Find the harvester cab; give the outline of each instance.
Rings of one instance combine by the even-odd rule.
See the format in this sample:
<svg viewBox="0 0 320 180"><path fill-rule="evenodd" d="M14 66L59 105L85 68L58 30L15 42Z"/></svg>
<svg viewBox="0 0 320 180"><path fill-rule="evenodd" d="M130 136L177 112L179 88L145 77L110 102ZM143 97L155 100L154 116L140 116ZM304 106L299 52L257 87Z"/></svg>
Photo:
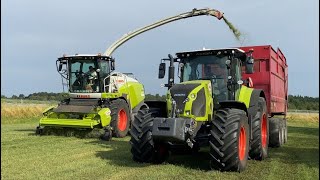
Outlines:
<svg viewBox="0 0 320 180"><path fill-rule="evenodd" d="M115 60L108 56L104 56L100 54L94 55L80 54L69 56L65 55L56 61L57 70L61 76L63 81L63 86L68 86L69 97L61 102L57 107L51 107L44 112L36 131L37 135L43 133L43 128L66 128L68 127L80 129L92 129L97 128L104 129L106 133L102 134L102 138L108 140L113 136L120 137L126 136L131 124L134 114L141 108L147 107L144 101L145 94L143 85L129 73L114 72L115 68Z"/></svg>
<svg viewBox="0 0 320 180"><path fill-rule="evenodd" d="M168 88L165 105L161 102L152 104L148 104L150 109L142 110L136 115L136 119L143 119L142 124L135 120L134 125L130 133L132 137L131 139L133 159L140 162L163 162L169 154L169 151L179 153L190 151L198 151L202 146L210 146L210 164L212 168L224 171L241 171L246 168L247 160L249 156L253 159L263 159L267 156L268 140L268 123L265 96L263 91L258 89L254 89L247 86L246 80L242 80L242 70L245 70L247 74L253 73L253 60L251 51L246 52L237 48L229 48L227 49L213 49L176 53L176 58L169 54L169 58L163 59L159 67L159 78L164 78L166 66L165 61L170 61L168 77L168 83L164 85ZM175 73L175 63L178 63L180 83L174 83ZM159 114L165 115L159 117Z"/></svg>

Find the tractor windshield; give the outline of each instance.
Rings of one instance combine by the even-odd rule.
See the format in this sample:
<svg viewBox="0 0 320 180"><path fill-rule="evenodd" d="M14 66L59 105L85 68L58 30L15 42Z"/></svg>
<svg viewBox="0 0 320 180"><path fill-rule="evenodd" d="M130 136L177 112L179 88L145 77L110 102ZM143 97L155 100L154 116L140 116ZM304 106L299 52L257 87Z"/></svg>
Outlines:
<svg viewBox="0 0 320 180"><path fill-rule="evenodd" d="M224 57L208 56L196 56L198 57L194 57L186 58L182 59L182 62L184 62L183 71L183 81L197 80L206 79L211 79L212 77L217 78L225 78L227 77L227 73L226 60L228 59L225 55Z"/></svg>
<svg viewBox="0 0 320 180"><path fill-rule="evenodd" d="M213 89L213 95L217 95L220 100L226 100L227 98L227 78L228 70L227 72L226 60L229 58L226 56L219 56L219 57L213 55L209 55L205 56L196 56L184 58L181 58L181 62L185 63L182 69L182 74L181 81L202 80L211 80Z"/></svg>
<svg viewBox="0 0 320 180"><path fill-rule="evenodd" d="M81 60L73 60L69 62L70 68L69 66L70 77L69 81L70 85L70 92L77 93L87 93L100 92L100 88L103 83L104 78L108 76L110 72L109 64L108 61L102 60L92 61L94 60L85 60L79 59Z"/></svg>

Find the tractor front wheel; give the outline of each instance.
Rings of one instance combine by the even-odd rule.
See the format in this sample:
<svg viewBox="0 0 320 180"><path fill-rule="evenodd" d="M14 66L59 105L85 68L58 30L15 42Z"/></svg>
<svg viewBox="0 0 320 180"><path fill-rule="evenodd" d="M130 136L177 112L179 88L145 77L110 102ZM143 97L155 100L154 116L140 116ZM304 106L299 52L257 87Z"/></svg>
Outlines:
<svg viewBox="0 0 320 180"><path fill-rule="evenodd" d="M168 147L164 144L156 143L153 140L152 136L153 118L153 112L149 112L149 109L141 109L143 110L139 110L132 124L132 126L130 132L131 137L130 141L131 147L131 152L133 156L133 160L139 162L156 163L160 163L164 162L169 155Z"/></svg>
<svg viewBox="0 0 320 180"><path fill-rule="evenodd" d="M211 159L210 164L212 168L223 171L236 171L240 172L246 169L248 159L249 143L249 130L248 119L245 111L239 109L229 108L224 108L217 111L214 119L212 122L212 128L210 132L209 144L210 148L210 155Z"/></svg>
<svg viewBox="0 0 320 180"><path fill-rule="evenodd" d="M128 105L126 101L122 99L116 99L118 100L113 100L110 105L111 113L111 126L113 129L113 134L115 137L119 137L121 138L126 136L129 130L130 122L131 122L130 113Z"/></svg>

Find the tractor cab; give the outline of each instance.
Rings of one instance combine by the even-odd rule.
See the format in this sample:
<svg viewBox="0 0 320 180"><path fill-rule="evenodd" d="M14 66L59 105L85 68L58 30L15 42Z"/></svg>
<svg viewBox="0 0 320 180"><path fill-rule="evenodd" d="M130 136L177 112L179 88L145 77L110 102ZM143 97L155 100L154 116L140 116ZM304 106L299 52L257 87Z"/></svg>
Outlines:
<svg viewBox="0 0 320 180"><path fill-rule="evenodd" d="M234 48L228 49L212 49L199 51L183 52L176 54L179 60L180 58L179 64L181 75L180 82L192 81L197 80L211 80L212 93L213 97L217 97L217 101L230 100L235 100L236 94L238 92L243 81L241 76L242 68L245 65L250 66L250 61L251 59L243 50ZM249 71L250 67L247 68Z"/></svg>
<svg viewBox="0 0 320 180"><path fill-rule="evenodd" d="M114 59L107 56L101 56L100 54L96 55L77 54L73 56L64 56L59 58L56 62L57 67L57 71L59 72L66 82L63 84L67 85L70 93L99 93L109 91L105 88L109 83L109 78L110 73L114 70Z"/></svg>
<svg viewBox="0 0 320 180"><path fill-rule="evenodd" d="M230 48L226 49L211 49L198 51L182 52L176 53L177 58L173 58L170 54L168 59L162 59L166 60L179 63L180 83L186 83L190 84L199 83L199 80L210 80L211 84L209 89L212 90L211 94L218 101L235 100L239 92L241 85L247 80L242 80L242 68L245 68L246 72L249 74L253 73L253 60L251 51L247 52L237 48ZM165 63L161 63L159 69L159 78L162 78L164 75L164 70L162 73L160 69L165 69ZM169 77L168 83L166 86L170 88L174 85L174 77ZM174 68L173 64L168 68ZM171 74L169 71L169 76Z"/></svg>

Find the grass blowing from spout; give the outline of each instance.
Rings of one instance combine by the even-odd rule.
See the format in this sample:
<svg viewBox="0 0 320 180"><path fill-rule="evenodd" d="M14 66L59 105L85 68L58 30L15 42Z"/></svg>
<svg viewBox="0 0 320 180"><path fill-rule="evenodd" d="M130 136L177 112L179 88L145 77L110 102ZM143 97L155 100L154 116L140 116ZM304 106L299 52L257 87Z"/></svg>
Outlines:
<svg viewBox="0 0 320 180"><path fill-rule="evenodd" d="M234 25L223 16L223 19L224 21L228 26L233 33L235 37L239 42L240 40L240 36L242 35L240 31L236 28L235 27Z"/></svg>

